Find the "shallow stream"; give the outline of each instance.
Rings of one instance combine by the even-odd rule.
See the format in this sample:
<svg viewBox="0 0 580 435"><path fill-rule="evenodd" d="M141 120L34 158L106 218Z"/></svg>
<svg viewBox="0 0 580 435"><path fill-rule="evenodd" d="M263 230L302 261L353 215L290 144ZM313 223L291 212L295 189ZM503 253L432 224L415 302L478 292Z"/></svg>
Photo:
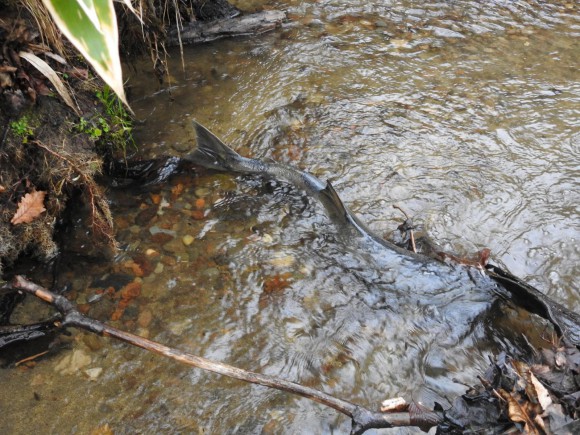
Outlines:
<svg viewBox="0 0 580 435"><path fill-rule="evenodd" d="M579 311L578 269L580 140L580 14L575 2L497 1L490 2L356 1L326 0L269 3L288 12L289 22L280 30L259 36L224 40L184 49L182 69L179 49L170 51L171 86L159 87L146 59L130 71L132 107L143 124L137 127L136 140L144 155L182 155L195 147L190 119L200 121L243 155L285 162L331 181L345 203L376 232L390 238L404 217L391 206L399 204L429 236L447 250L465 256L490 247L493 260L571 309ZM139 191L119 187L110 191L121 250L112 265L85 265L86 275L70 274L76 300L90 315L179 349L251 370L291 379L375 409L383 399L401 396L432 406L434 401L447 405L486 368L490 357L503 350L519 353L524 348L523 332L531 342L541 340L544 324L495 300L493 293L457 285L464 269L444 278L387 253L370 250L342 238L322 207L291 186L264 178L198 171L174 177L165 187ZM67 349L33 366L0 371L1 433L105 433L107 427L116 433L349 433L350 420L314 402L185 367L129 346L74 332Z"/></svg>

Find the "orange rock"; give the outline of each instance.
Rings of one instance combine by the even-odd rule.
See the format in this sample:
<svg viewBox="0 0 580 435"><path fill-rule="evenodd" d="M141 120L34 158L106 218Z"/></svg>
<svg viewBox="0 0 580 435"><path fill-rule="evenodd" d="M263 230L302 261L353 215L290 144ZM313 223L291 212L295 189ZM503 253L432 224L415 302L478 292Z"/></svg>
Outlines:
<svg viewBox="0 0 580 435"><path fill-rule="evenodd" d="M196 220L203 220L205 216L204 217L204 212L199 210L192 210L191 213L192 218Z"/></svg>
<svg viewBox="0 0 580 435"><path fill-rule="evenodd" d="M153 318L153 313L149 310L144 310L140 312L138 317L137 322L140 327L145 328L149 326Z"/></svg>
<svg viewBox="0 0 580 435"><path fill-rule="evenodd" d="M118 320L122 317L124 313L124 309L121 309L119 308L115 310L111 316L111 320L113 321L117 321Z"/></svg>
<svg viewBox="0 0 580 435"><path fill-rule="evenodd" d="M289 278L291 277L291 273L283 273L285 274L276 275L271 277L267 277L264 281L263 287L263 291L268 294L279 292L287 288L290 284Z"/></svg>
<svg viewBox="0 0 580 435"><path fill-rule="evenodd" d="M195 207L198 209L203 209L205 206L205 200L202 198L198 198L195 202Z"/></svg>
<svg viewBox="0 0 580 435"><path fill-rule="evenodd" d="M160 204L161 200L161 195L157 194L151 194L151 199L153 203L157 205Z"/></svg>
<svg viewBox="0 0 580 435"><path fill-rule="evenodd" d="M171 196L172 200L174 200L178 198L180 196L184 189L184 185L180 183L178 183L178 184L171 188Z"/></svg>
<svg viewBox="0 0 580 435"><path fill-rule="evenodd" d="M138 297L141 293L142 286L141 283L137 282L132 282L128 284L122 289L122 298L128 300L134 299L134 298Z"/></svg>
<svg viewBox="0 0 580 435"><path fill-rule="evenodd" d="M90 309L90 305L88 304L78 304L77 307L78 311L83 314L87 314L88 313Z"/></svg>

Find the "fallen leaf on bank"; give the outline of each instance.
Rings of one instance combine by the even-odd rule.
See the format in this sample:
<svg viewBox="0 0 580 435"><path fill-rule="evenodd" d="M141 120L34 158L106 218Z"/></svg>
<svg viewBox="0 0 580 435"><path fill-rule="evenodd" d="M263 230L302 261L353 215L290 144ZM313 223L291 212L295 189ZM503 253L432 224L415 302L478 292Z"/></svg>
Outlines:
<svg viewBox="0 0 580 435"><path fill-rule="evenodd" d="M0 185L0 193L2 193L6 191L6 188L4 186Z"/></svg>
<svg viewBox="0 0 580 435"><path fill-rule="evenodd" d="M88 69L82 68L73 67L68 71L68 75L71 77L82 80L86 80L89 78L89 74Z"/></svg>
<svg viewBox="0 0 580 435"><path fill-rule="evenodd" d="M43 204L46 192L42 191L32 191L31 193L27 193L21 200L18 205L18 209L10 222L15 225L23 223L28 223L32 221L46 210Z"/></svg>
<svg viewBox="0 0 580 435"><path fill-rule="evenodd" d="M17 55L25 59L48 79L53 85L66 104L78 115L81 115L74 104L70 94L60 78L52 68L47 63L31 52L21 51Z"/></svg>

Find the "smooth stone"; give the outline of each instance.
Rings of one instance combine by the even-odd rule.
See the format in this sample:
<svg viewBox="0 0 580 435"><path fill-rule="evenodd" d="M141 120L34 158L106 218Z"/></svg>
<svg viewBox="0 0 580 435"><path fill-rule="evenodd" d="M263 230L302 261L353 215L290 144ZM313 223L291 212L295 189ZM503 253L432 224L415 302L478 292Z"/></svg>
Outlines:
<svg viewBox="0 0 580 435"><path fill-rule="evenodd" d="M98 377L102 374L103 370L103 368L99 367L95 367L97 368L93 368L85 370L84 373L88 376L89 380L94 381L96 381Z"/></svg>
<svg viewBox="0 0 580 435"><path fill-rule="evenodd" d="M54 367L54 370L64 375L68 374L72 374L89 365L92 361L91 357L86 353L83 350L77 349L70 354L68 354L62 358L60 362Z"/></svg>

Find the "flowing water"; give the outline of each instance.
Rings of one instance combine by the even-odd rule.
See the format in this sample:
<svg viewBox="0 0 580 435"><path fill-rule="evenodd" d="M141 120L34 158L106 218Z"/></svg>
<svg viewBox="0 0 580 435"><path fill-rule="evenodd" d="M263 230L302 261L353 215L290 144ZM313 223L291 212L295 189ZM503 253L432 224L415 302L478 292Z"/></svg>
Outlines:
<svg viewBox="0 0 580 435"><path fill-rule="evenodd" d="M146 61L134 67L130 80L133 108L144 123L137 128L137 141L145 155L185 154L195 146L190 121L196 118L243 155L286 162L332 182L346 204L377 233L389 236L404 219L391 205L398 204L444 249L463 255L490 247L493 259L569 308L578 311L578 179L580 160L580 14L575 2L498 1L488 2L353 1L282 1L272 5L288 11L290 21L281 29L265 35L219 41L184 49L182 70L179 50L170 51L171 86L159 88ZM71 275L77 300L94 317L201 356L299 382L375 409L383 399L400 396L432 406L435 400L445 406L486 368L489 357L505 349L517 353L525 349L522 333L537 341L544 324L504 304L492 304L496 297L483 286L464 285L481 279L462 268L447 276L345 240L320 206L289 185L265 178L199 171L174 177L166 187L146 191L110 190L121 249L113 265L87 266L87 276ZM140 350L83 333L74 333L65 350L39 362L34 368L2 370L2 433L88 433L108 427L116 433L348 433L351 422L331 409L300 398L181 366Z"/></svg>

